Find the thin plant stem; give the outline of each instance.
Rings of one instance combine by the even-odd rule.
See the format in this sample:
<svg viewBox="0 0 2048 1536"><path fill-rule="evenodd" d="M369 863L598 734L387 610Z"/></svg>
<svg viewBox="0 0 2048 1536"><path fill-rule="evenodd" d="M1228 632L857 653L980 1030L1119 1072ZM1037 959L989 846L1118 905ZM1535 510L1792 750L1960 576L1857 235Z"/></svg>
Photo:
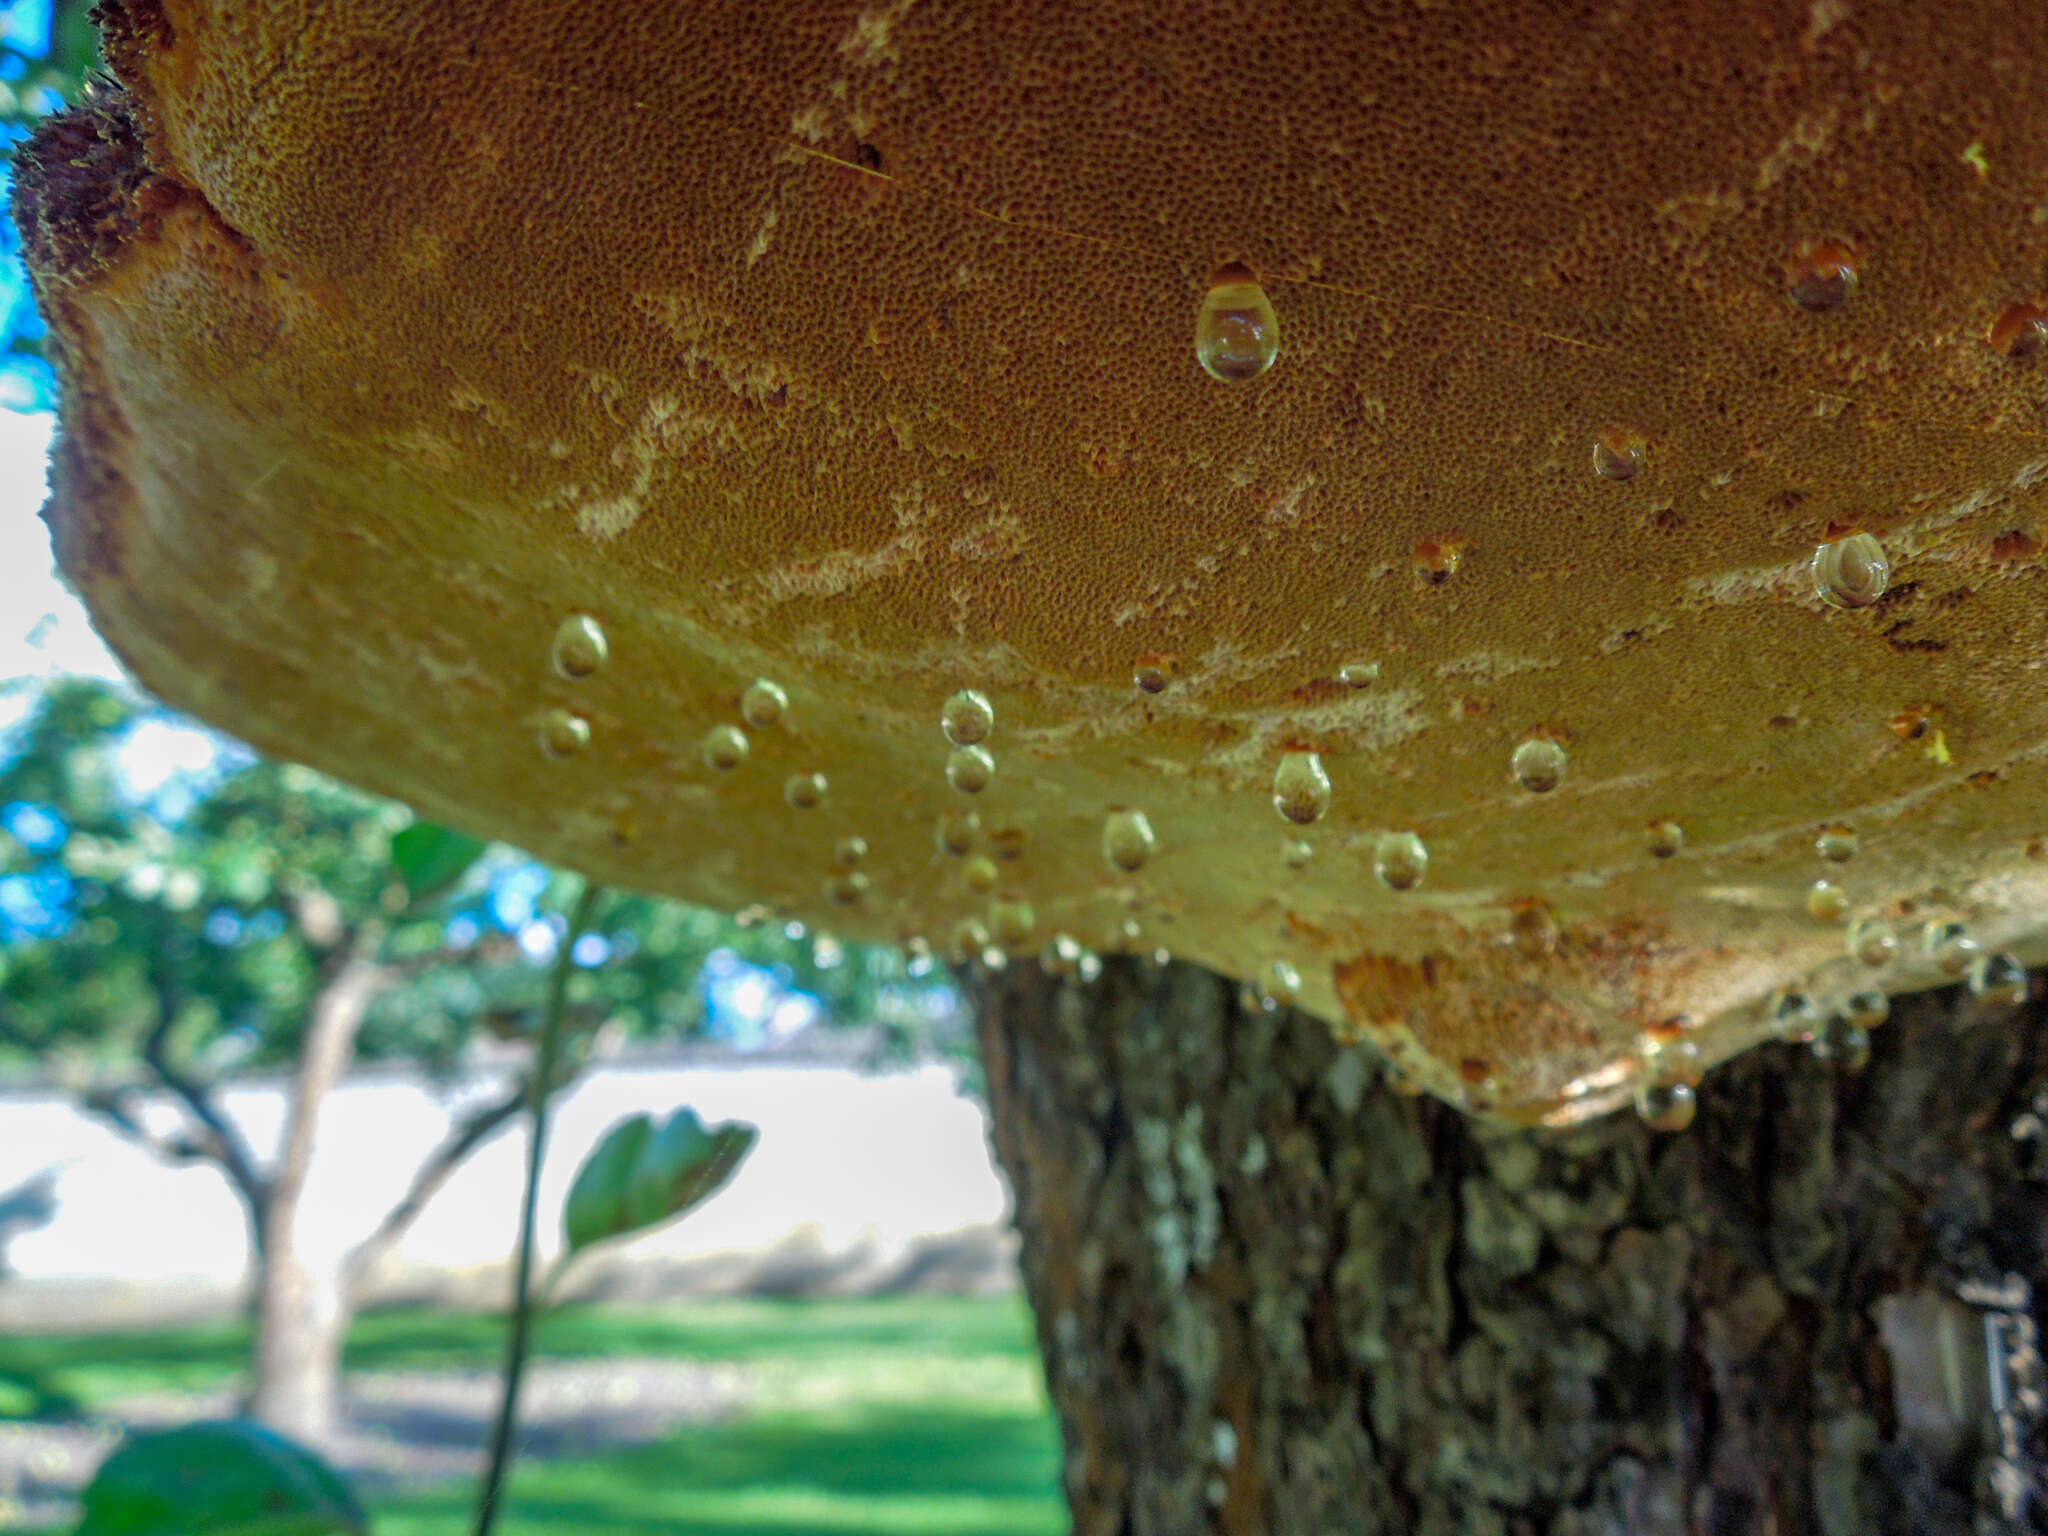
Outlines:
<svg viewBox="0 0 2048 1536"><path fill-rule="evenodd" d="M548 1124L548 1110L560 1046L567 988L576 942L588 925L601 889L591 882L579 898L556 957L542 1021L530 1094L531 1131L519 1233L513 1303L502 1375L502 1394L478 1505L474 1536L489 1536L498 1513L504 1481L509 1470L518 1403L528 1349L533 1299L531 1283L535 1257L538 1192Z"/></svg>

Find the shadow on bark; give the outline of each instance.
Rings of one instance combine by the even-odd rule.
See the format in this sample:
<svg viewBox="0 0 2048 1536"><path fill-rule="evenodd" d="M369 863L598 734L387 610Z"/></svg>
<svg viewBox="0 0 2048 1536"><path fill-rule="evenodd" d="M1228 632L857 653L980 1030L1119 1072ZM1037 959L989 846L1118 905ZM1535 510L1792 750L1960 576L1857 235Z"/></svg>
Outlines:
<svg viewBox="0 0 2048 1536"><path fill-rule="evenodd" d="M1312 1017L1244 1008L1230 984L1196 967L1111 960L1093 984L1059 983L1029 965L974 983L999 1154L1016 1190L1026 1276L1066 1455L1076 1536L1299 1536L1394 1532L1433 1536L1851 1536L2048 1529L2031 1486L2042 1448L2031 1292L2043 1279L2048 1187L2036 1174L2026 1114L2044 1064L2043 1007L1985 1013L1957 992L1902 999L1861 1072L1786 1045L1759 1050L1708 1077L1691 1131L1657 1136L1629 1114L1565 1133L1497 1131L1389 1087L1373 1052L1339 1047Z"/></svg>

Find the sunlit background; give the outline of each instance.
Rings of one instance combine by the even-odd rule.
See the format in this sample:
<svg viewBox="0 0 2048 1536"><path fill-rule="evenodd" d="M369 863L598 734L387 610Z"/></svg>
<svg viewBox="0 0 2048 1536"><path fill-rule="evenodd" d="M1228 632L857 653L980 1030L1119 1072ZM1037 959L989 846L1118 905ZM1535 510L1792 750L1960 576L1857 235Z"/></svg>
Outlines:
<svg viewBox="0 0 2048 1536"><path fill-rule="evenodd" d="M489 847L431 892L399 844L411 813L255 754L137 692L54 571L41 508L58 385L11 224L0 224L0 1086L0 1531L69 1529L80 1489L125 1432L244 1408L260 1211L251 1198L283 1153L308 1012L338 949L319 932L376 933L392 982L361 1025L348 1078L321 1102L292 1261L347 1296L349 1372L329 1420L305 1433L358 1485L383 1531L465 1530L492 1386L521 1181L522 1122L505 1112L422 1193L421 1179L466 1128L516 1098L576 881L509 848ZM1056 1531L1056 1459L959 998L931 955L861 949L764 912L718 914L621 894L572 948L575 1078L561 1095L541 1191L543 1254L560 1251L562 1210L579 1164L622 1117L677 1110L757 1125L761 1139L730 1186L686 1218L581 1258L542 1329L521 1479L503 1531ZM0 133L8 154L97 72L85 3L0 3ZM357 1263L402 1206L424 1194L370 1264Z"/></svg>

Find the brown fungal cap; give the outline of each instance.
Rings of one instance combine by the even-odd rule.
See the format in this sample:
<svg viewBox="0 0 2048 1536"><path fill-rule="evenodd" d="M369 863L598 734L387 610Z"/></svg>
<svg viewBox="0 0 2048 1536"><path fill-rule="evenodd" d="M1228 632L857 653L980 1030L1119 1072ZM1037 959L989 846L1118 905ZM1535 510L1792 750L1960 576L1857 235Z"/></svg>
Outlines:
<svg viewBox="0 0 2048 1536"><path fill-rule="evenodd" d="M218 0L112 0L108 52L124 86L47 125L19 163L16 208L64 370L64 426L49 513L60 559L118 652L164 697L253 740L611 879L736 908L758 902L865 936L1035 953L1051 934L1123 931L1243 979L1290 964L1302 1004L1382 1042L1428 1086L1455 1095L1472 1060L1500 1112L1570 1119L1646 1088L1642 1032L1682 1014L1705 1061L1768 1034L1771 996L1868 989L1874 976L1807 907L1824 874L1858 917L1964 919L1983 947L2037 953L2048 870L2024 857L2048 789L2048 650L2037 530L2048 493L2048 372L2033 340L2048 252L2048 10L1978 1L1940 8L1677 5L1580 10L1529 1L1360 16L1338 5L1247 9L797 4L772 28L741 4L575 9L526 0L291 0L255 11ZM1327 768L1329 804L1297 829L1274 818L1275 770L1298 752ZM1514 779L1509 756L1533 737L1569 745L1570 772ZM1196 336L1228 268L1231 368ZM1876 978L1894 990L1948 979L1910 945ZM1889 728L1908 709L1939 723L1937 755ZM1140 814L1157 846L1128 834L1104 857L1106 816ZM1552 916L1534 953L1514 925L1533 900ZM1853 826L1853 858L1824 864L1815 839Z"/></svg>

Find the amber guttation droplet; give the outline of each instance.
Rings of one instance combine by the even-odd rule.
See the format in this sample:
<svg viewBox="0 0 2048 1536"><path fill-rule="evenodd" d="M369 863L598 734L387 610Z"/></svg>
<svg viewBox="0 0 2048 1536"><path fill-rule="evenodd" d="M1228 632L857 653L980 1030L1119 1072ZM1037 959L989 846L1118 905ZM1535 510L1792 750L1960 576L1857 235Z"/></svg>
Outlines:
<svg viewBox="0 0 2048 1536"><path fill-rule="evenodd" d="M1594 437L1592 456L1593 466L1599 477L1616 482L1624 482L1635 478L1648 463L1649 444L1643 433L1631 427L1610 427Z"/></svg>
<svg viewBox="0 0 2048 1536"><path fill-rule="evenodd" d="M1459 569L1470 542L1468 538L1455 534L1441 534L1418 539L1413 548L1414 567L1418 576L1427 584L1439 585L1449 580Z"/></svg>
<svg viewBox="0 0 2048 1536"><path fill-rule="evenodd" d="M1694 1120L1697 1106L1696 1093L1692 1085L1680 1081L1647 1085L1637 1091L1635 1103L1638 1114L1650 1129L1660 1132L1676 1132L1685 1130Z"/></svg>
<svg viewBox="0 0 2048 1536"><path fill-rule="evenodd" d="M1784 264L1785 289L1791 304L1808 313L1817 314L1840 310L1860 288L1859 254L1849 242L1834 237L1802 240L1792 248Z"/></svg>
<svg viewBox="0 0 2048 1536"><path fill-rule="evenodd" d="M701 749L702 757L707 766L720 771L728 771L738 766L749 754L749 740L739 727L729 724L721 724L711 728L704 737Z"/></svg>
<svg viewBox="0 0 2048 1536"><path fill-rule="evenodd" d="M1560 937L1558 925L1548 905L1539 899L1531 898L1514 903L1510 918L1510 935L1517 950L1529 958L1539 958L1555 953Z"/></svg>
<svg viewBox="0 0 2048 1536"><path fill-rule="evenodd" d="M1163 654L1149 653L1138 658L1133 667L1133 684L1141 691L1151 694L1160 694L1169 686L1175 669L1172 657Z"/></svg>
<svg viewBox="0 0 2048 1536"><path fill-rule="evenodd" d="M1823 602L1838 608L1856 609L1875 605L1888 589L1891 571L1890 560L1880 540L1868 532L1855 532L1819 545L1812 556L1811 569L1815 593Z"/></svg>
<svg viewBox="0 0 2048 1536"><path fill-rule="evenodd" d="M1685 831L1680 823L1667 819L1651 823L1646 831L1645 838L1648 851L1655 857L1668 860L1681 852L1685 844Z"/></svg>
<svg viewBox="0 0 2048 1536"><path fill-rule="evenodd" d="M781 686L766 678L758 678L742 692L740 703L741 716L747 724L756 728L764 728L774 725L782 719L787 709L787 694Z"/></svg>
<svg viewBox="0 0 2048 1536"><path fill-rule="evenodd" d="M1320 819L1329 809L1332 799L1331 782L1318 753L1296 750L1284 752L1275 768L1272 793L1273 804L1283 819L1298 825L1307 825Z"/></svg>
<svg viewBox="0 0 2048 1536"><path fill-rule="evenodd" d="M1126 872L1134 872L1143 867L1152 855L1156 846L1156 838L1145 812L1134 809L1117 809L1110 812L1105 818L1101 834L1101 846L1104 857L1111 865Z"/></svg>
<svg viewBox="0 0 2048 1536"><path fill-rule="evenodd" d="M2012 360L2022 360L2038 356L2048 345L2048 293L2029 300L2018 300L2004 306L1992 320L1988 334L1991 346Z"/></svg>
<svg viewBox="0 0 2048 1536"><path fill-rule="evenodd" d="M1961 922L1928 922L1922 929L1922 946L1925 954L1944 975L1960 978L1969 971L1981 948Z"/></svg>
<svg viewBox="0 0 2048 1536"><path fill-rule="evenodd" d="M555 708L545 712L540 725L540 741L543 751L551 757L564 758L580 753L588 748L591 738L591 729L588 720L565 709Z"/></svg>
<svg viewBox="0 0 2048 1536"><path fill-rule="evenodd" d="M1862 921L1852 925L1847 936L1846 946L1849 954L1867 966L1878 968L1889 964L1896 956L1899 947L1897 937L1888 924L1874 919Z"/></svg>
<svg viewBox="0 0 2048 1536"><path fill-rule="evenodd" d="M1279 324L1272 303L1251 270L1235 262L1219 271L1200 303L1196 323L1195 348L1199 363L1210 376L1225 383L1243 382L1264 373L1275 361L1279 346Z"/></svg>
<svg viewBox="0 0 2048 1536"><path fill-rule="evenodd" d="M1850 905L1846 892L1828 880L1818 880L1809 891L1807 901L1808 910L1815 919L1827 923L1841 922L1847 915Z"/></svg>
<svg viewBox="0 0 2048 1536"><path fill-rule="evenodd" d="M557 672L564 678L578 680L589 677L603 666L608 656L608 639L598 620L587 614L571 614L562 620L556 631L551 648L551 660Z"/></svg>
<svg viewBox="0 0 2048 1536"><path fill-rule="evenodd" d="M1022 828L1012 825L1000 824L989 829L987 839L990 851L996 858L1005 862L1014 862L1021 858L1025 850L1026 836Z"/></svg>

